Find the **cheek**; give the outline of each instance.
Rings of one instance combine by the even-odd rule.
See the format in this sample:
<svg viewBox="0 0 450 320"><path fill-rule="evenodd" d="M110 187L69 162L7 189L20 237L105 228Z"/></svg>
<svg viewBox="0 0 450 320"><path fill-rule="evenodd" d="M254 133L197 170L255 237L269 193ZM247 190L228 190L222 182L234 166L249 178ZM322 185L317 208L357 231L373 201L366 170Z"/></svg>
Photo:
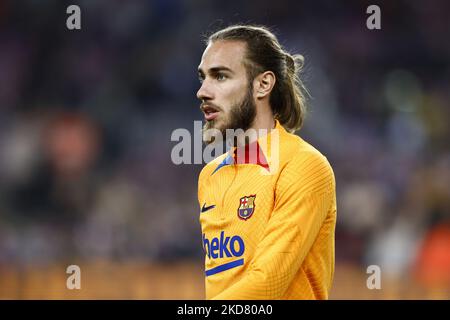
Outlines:
<svg viewBox="0 0 450 320"><path fill-rule="evenodd" d="M224 90L223 89L222 100L222 105L221 105L223 109L226 113L229 113L232 108L237 105L242 101L246 94L246 85L243 83L234 83Z"/></svg>

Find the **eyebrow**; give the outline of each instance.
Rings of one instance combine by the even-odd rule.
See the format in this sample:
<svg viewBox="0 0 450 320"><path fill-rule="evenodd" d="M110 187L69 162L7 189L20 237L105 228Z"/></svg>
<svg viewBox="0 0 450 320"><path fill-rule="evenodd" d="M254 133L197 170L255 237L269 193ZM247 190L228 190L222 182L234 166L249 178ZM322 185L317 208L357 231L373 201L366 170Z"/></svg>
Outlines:
<svg viewBox="0 0 450 320"><path fill-rule="evenodd" d="M222 71L226 71L231 73L235 73L229 68L224 66L216 66L218 67L213 67L209 69L209 73L212 74L218 73L218 72ZM199 67L198 70L199 74L204 75L204 71Z"/></svg>

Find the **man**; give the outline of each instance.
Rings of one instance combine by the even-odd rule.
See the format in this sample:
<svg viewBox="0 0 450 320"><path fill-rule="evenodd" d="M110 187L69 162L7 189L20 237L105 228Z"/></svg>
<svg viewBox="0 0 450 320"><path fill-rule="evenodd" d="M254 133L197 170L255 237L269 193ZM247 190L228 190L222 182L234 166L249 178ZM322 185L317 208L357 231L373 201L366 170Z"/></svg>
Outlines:
<svg viewBox="0 0 450 320"><path fill-rule="evenodd" d="M328 299L334 273L334 233L336 217L335 181L331 166L323 155L293 132L301 127L305 113L303 87L297 75L303 61L300 56L292 56L283 50L275 36L267 28L254 26L232 26L219 31L209 37L198 69L201 83L197 96L202 102L201 107L205 117L204 140L208 143L212 142L210 131L219 132L223 135L231 129L257 133L247 135L247 141L238 135L229 151L206 165L199 175L198 197L201 210L200 217L203 247L205 251L205 282L207 299Z"/></svg>

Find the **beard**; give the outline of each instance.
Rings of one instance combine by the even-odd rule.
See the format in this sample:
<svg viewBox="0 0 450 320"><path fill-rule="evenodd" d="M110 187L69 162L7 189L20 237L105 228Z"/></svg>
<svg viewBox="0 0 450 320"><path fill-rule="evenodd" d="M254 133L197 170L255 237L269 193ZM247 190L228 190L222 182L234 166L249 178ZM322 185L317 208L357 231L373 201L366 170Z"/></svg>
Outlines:
<svg viewBox="0 0 450 320"><path fill-rule="evenodd" d="M203 140L207 145L215 142L216 137L211 129L215 129L219 130L222 137L222 142L225 138L225 134L227 129L235 130L240 129L244 131L248 130L252 125L256 116L256 106L253 97L253 88L251 84L247 87L246 94L241 101L232 105L227 116L225 114L225 120L220 119L216 119L206 122L203 127Z"/></svg>

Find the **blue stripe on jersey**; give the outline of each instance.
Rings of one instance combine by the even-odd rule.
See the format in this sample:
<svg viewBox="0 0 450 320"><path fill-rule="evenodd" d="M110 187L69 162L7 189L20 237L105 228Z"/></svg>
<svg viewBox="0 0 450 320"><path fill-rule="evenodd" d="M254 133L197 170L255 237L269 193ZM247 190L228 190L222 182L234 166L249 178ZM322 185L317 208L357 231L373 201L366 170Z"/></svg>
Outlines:
<svg viewBox="0 0 450 320"><path fill-rule="evenodd" d="M208 276L228 270L244 264L244 259L241 259L226 263L221 265L205 271L206 276L208 277Z"/></svg>
<svg viewBox="0 0 450 320"><path fill-rule="evenodd" d="M226 158L221 162L211 174L211 176L217 171L224 166L229 165L234 163L234 159L229 153Z"/></svg>

